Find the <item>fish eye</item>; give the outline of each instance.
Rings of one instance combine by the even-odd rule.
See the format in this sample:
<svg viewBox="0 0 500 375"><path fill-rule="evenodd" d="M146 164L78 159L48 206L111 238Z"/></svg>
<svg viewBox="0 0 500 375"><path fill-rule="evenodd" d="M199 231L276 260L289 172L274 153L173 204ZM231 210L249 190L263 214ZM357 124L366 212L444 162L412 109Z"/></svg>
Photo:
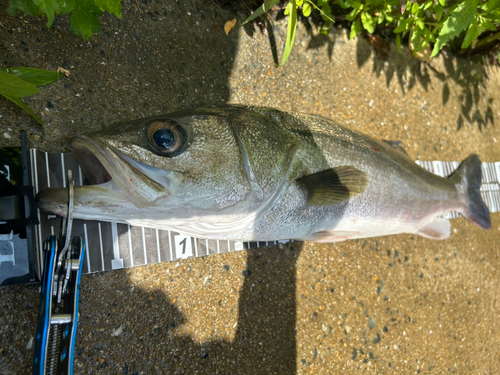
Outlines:
<svg viewBox="0 0 500 375"><path fill-rule="evenodd" d="M156 121L146 126L146 133L149 144L155 152L159 153L166 156L176 156L183 152L187 143L186 131L176 122L169 120L165 120L161 121Z"/></svg>

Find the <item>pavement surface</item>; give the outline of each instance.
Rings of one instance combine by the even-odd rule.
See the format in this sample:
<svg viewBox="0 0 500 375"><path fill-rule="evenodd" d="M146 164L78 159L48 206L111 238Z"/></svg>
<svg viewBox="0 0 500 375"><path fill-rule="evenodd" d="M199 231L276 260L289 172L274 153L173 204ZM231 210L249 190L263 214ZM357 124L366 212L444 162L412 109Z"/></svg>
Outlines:
<svg viewBox="0 0 500 375"><path fill-rule="evenodd" d="M496 374L500 372L500 280L500 214L492 214L492 230L484 231L462 219L453 220L451 239L436 242L409 234L332 244L298 243L90 275L82 278L78 334L76 342L75 374L344 374L358 371L385 374L438 374L445 373ZM258 27L234 28L227 37L222 27L228 20L245 18L237 10L211 2L153 0L140 3L141 13L133 0L124 3L123 19L103 16L103 33L86 42L74 36L63 16L47 31L44 20L25 16L10 18L5 13L6 2L0 5L0 65L69 69L72 73L24 100L44 120L44 130L14 105L0 97L0 146L17 146L19 130L27 130L30 146L46 151L67 151L69 136L117 122L164 113L177 108L234 103L262 105L325 116L377 138L401 141L411 158L425 160L461 161L473 152L488 162L500 161L500 74L498 68L442 54L428 65L415 60L407 50L400 56L392 45L387 61L381 61L364 38L349 40L345 30L335 29L326 37L306 22L300 22L295 45L286 67L274 68L273 40L280 55L286 33L286 22L278 22L262 32ZM38 284L0 288L0 374L30 374L39 290Z"/></svg>

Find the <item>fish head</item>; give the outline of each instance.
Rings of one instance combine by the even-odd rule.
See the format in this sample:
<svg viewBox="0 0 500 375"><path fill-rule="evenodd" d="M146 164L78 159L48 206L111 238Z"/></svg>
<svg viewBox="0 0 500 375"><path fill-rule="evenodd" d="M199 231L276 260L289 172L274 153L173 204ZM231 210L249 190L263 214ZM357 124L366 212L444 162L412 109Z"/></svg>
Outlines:
<svg viewBox="0 0 500 375"><path fill-rule="evenodd" d="M238 113L222 108L187 110L113 125L102 130L75 137L72 141L72 148L82 170L91 184L76 187L74 198L74 217L84 219L122 221L132 218L136 219L162 217L184 218L222 213L247 213L259 207L272 190L279 185L288 169L283 163L287 158L278 147L265 154L258 136L286 148L283 135L260 117L255 121L245 115L238 121ZM44 189L37 194L38 205L41 209L64 216L67 209L68 194L66 189Z"/></svg>

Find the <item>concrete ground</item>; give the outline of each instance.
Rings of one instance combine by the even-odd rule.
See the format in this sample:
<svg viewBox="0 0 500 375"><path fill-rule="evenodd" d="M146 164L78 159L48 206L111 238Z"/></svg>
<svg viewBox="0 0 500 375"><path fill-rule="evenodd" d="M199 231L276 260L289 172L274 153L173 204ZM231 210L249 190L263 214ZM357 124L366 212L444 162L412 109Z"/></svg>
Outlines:
<svg viewBox="0 0 500 375"><path fill-rule="evenodd" d="M81 283L80 317L75 356L75 374L345 374L357 371L378 373L427 374L455 373L490 374L500 373L499 272L500 214L492 214L492 230L484 231L462 219L453 220L451 239L436 242L409 234L332 244L299 243L84 276ZM30 145L46 151L66 150L70 136L121 121L159 114L173 109L228 103L256 104L321 115L378 138L401 141L412 159L458 161L475 152L486 162L500 161L500 76L499 69L443 55L426 65L412 59L407 50L400 56L392 45L387 62L377 58L372 47L363 39L349 40L345 30L333 30L328 37L318 36L318 30L300 23L294 48L286 67L275 69L268 31L234 28L227 37L222 29L226 21L243 17L234 10L209 2L156 0L141 3L141 14L133 1L124 3L123 18L103 17L103 33L86 42L72 35L66 18L57 19L48 31L44 26L45 20L22 16L13 19L5 15L5 1L0 7L0 66L65 67L72 75L46 87L24 101L44 120L45 131L12 103L0 98L0 146L17 146L19 129L28 131ZM38 285L0 287L0 374L26 374L30 372L38 301ZM287 24L278 21L271 31L281 54Z"/></svg>

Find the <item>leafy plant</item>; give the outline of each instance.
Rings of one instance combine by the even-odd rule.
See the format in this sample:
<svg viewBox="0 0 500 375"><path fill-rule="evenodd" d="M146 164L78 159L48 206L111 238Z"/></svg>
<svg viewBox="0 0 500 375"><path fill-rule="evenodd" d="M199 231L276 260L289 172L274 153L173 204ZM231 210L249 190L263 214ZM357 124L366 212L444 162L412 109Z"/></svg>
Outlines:
<svg viewBox="0 0 500 375"><path fill-rule="evenodd" d="M283 66L286 62L291 52L294 42L297 25L297 9L301 7L303 15L307 17L310 15L312 8L317 9L321 14L327 26L328 22L333 23L333 20L330 16L330 8L327 0L319 0L317 5L309 0L290 0L285 9L284 14L289 16L288 21L286 42L280 66ZM280 0L264 0L264 4L257 9L253 14L244 21L243 25L261 16L266 12L273 8Z"/></svg>
<svg viewBox="0 0 500 375"><path fill-rule="evenodd" d="M474 48L487 44L494 46L500 44L500 32L496 32L500 24L500 0L413 0L405 2L400 0L317 0L317 5L308 0L289 0L284 14L289 16L288 23L287 38L282 60L280 65L284 64L290 53L294 39L297 21L297 10L301 8L303 16L308 17L312 8L319 9L324 20L324 24L320 32L327 33L333 22L332 18L337 20L350 22L350 39L354 38L364 30L370 34L387 30L392 30L398 50L401 51L401 42L406 39L414 55L425 49L429 50L430 58L436 56L444 46L455 43L455 39L461 40L460 49ZM266 0L262 6L247 19L246 23L260 16L277 4L279 0ZM337 15L332 15L332 9L340 10Z"/></svg>
<svg viewBox="0 0 500 375"><path fill-rule="evenodd" d="M13 102L22 108L32 116L38 123L43 124L39 117L20 99L22 98L36 93L40 91L37 87L51 83L59 79L61 73L58 71L50 71L41 69L18 67L14 67L10 68L4 68L0 69L0 94Z"/></svg>
<svg viewBox="0 0 500 375"><path fill-rule="evenodd" d="M10 16L14 16L18 11L29 15L36 16L43 15L47 17L47 27L51 26L56 15L66 15L71 13L70 22L70 29L78 36L82 36L84 40L88 40L95 32L101 32L101 24L98 18L105 11L115 15L121 19L121 0L11 0L7 11Z"/></svg>

